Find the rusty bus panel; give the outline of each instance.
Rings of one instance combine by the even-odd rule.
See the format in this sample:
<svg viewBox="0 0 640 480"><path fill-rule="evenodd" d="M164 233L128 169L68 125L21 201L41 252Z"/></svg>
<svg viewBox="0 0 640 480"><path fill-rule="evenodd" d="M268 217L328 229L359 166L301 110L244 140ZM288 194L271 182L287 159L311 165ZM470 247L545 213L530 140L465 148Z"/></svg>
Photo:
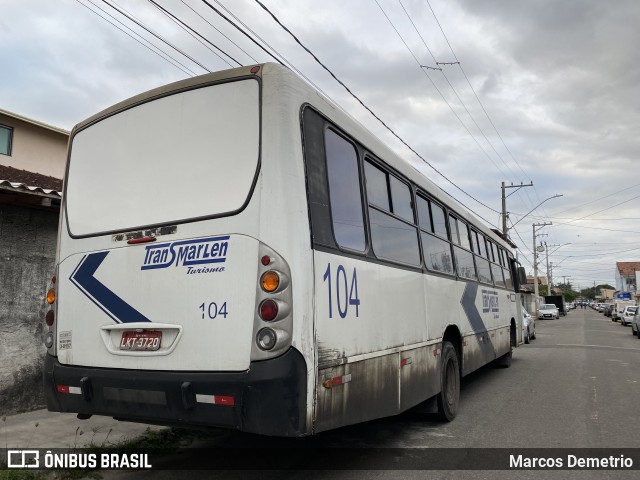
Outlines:
<svg viewBox="0 0 640 480"><path fill-rule="evenodd" d="M434 351L441 347L441 343L418 348L402 352L399 359L400 373L400 411L404 411L420 403L438 393L440 388L439 383L439 376L438 372L440 359L440 355L434 355Z"/></svg>
<svg viewBox="0 0 640 480"><path fill-rule="evenodd" d="M399 393L398 370L399 355L396 353L320 370L319 369L317 388L316 418L314 431L318 432L392 415L399 413L398 405Z"/></svg>

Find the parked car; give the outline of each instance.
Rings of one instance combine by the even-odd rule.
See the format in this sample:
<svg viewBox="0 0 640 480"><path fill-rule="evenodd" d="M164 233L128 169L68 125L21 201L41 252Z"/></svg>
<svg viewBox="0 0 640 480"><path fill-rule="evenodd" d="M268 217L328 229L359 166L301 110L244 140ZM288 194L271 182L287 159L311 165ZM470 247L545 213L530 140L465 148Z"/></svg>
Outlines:
<svg viewBox="0 0 640 480"><path fill-rule="evenodd" d="M554 304L544 304L539 307L538 313L538 319L559 319L559 312L558 307Z"/></svg>
<svg viewBox="0 0 640 480"><path fill-rule="evenodd" d="M631 326L632 330L632 334L636 335L640 340L640 308L637 308L632 320Z"/></svg>
<svg viewBox="0 0 640 480"><path fill-rule="evenodd" d="M630 325L636 312L639 308L636 306L626 306L622 312L620 319L621 325L625 326Z"/></svg>
<svg viewBox="0 0 640 480"><path fill-rule="evenodd" d="M608 317L612 317L612 314L614 306L613 304L605 304L605 306L603 310L603 314Z"/></svg>
<svg viewBox="0 0 640 480"><path fill-rule="evenodd" d="M523 324L524 340L525 344L529 344L531 340L536 338L535 318L527 312L527 310L523 308Z"/></svg>

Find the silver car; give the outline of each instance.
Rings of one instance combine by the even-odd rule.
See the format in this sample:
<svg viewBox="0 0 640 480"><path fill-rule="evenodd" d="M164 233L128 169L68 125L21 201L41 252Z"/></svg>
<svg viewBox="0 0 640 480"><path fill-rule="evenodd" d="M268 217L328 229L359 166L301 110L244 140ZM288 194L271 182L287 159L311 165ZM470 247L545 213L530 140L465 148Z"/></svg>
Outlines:
<svg viewBox="0 0 640 480"><path fill-rule="evenodd" d="M538 319L559 319L559 310L555 304L544 304L539 307L538 314Z"/></svg>
<svg viewBox="0 0 640 480"><path fill-rule="evenodd" d="M620 316L620 323L624 326L631 325L634 316L639 307L636 306L626 306L622 312Z"/></svg>
<svg viewBox="0 0 640 480"><path fill-rule="evenodd" d="M523 324L524 340L525 344L529 344L531 340L536 338L535 318L528 313L526 309L523 308Z"/></svg>

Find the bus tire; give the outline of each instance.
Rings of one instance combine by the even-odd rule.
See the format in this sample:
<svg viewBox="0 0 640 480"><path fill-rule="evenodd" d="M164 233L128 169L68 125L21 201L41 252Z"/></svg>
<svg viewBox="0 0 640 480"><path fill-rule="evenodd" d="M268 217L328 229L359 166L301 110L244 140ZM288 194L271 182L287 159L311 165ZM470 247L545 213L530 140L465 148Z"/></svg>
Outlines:
<svg viewBox="0 0 640 480"><path fill-rule="evenodd" d="M530 343L530 339L531 337L529 332L529 328L527 326L527 330L525 334L524 341L525 344L529 344Z"/></svg>
<svg viewBox="0 0 640 480"><path fill-rule="evenodd" d="M437 397L438 415L441 420L449 422L455 418L458 409L460 393L460 368L457 353L452 343L448 341L444 341L442 347L440 371L440 380L441 390Z"/></svg>

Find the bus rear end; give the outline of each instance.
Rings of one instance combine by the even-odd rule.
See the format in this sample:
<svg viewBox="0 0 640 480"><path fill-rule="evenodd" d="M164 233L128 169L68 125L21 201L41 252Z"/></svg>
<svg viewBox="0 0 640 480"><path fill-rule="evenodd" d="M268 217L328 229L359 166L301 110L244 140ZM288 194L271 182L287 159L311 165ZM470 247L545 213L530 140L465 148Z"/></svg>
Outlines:
<svg viewBox="0 0 640 480"><path fill-rule="evenodd" d="M126 420L169 425L223 426L272 435L300 435L306 433L307 370L303 356L292 346L293 304L290 266L282 252L262 240L261 77L244 68L178 83L131 99L89 119L72 131L60 224L56 271L47 319L45 389L49 411L77 412L82 418L95 414Z"/></svg>

